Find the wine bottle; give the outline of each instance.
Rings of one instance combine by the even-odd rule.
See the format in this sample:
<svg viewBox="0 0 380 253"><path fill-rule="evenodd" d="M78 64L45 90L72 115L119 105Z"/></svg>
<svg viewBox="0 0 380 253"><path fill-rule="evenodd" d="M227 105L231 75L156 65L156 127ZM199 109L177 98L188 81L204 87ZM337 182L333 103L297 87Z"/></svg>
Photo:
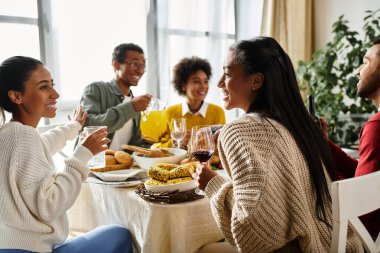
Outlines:
<svg viewBox="0 0 380 253"><path fill-rule="evenodd" d="M316 114L314 98L312 95L309 95L308 98L308 107L309 113L312 119L317 125L317 126L321 128L321 124L319 116Z"/></svg>

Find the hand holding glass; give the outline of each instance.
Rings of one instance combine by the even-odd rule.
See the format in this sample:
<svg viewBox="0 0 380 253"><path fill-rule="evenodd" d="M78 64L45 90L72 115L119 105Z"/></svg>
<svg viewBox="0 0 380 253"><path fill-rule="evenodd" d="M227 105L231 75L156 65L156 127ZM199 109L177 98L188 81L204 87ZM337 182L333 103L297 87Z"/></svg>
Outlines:
<svg viewBox="0 0 380 253"><path fill-rule="evenodd" d="M186 119L184 118L173 118L171 122L171 138L176 141L177 141L178 149L180 149L180 142L186 135Z"/></svg>
<svg viewBox="0 0 380 253"><path fill-rule="evenodd" d="M209 160L212 156L214 152L214 142L212 132L210 127L206 126L196 126L192 128L191 133L191 137L189 145L189 149L192 155L203 165L205 165ZM197 166L197 173L199 173L202 168L202 166ZM201 195L203 194L203 191L197 189L196 192Z"/></svg>
<svg viewBox="0 0 380 253"><path fill-rule="evenodd" d="M214 144L212 132L210 127L206 126L196 126L192 128L190 145L191 153L198 161L204 164L205 163L211 158L214 152Z"/></svg>
<svg viewBox="0 0 380 253"><path fill-rule="evenodd" d="M106 167L105 166L105 151L103 151L94 156L89 160L87 164L89 169L100 168ZM80 139L83 140L89 135L93 132L98 130L102 128L106 128L106 126L86 126L88 127L84 127L84 129L80 136Z"/></svg>

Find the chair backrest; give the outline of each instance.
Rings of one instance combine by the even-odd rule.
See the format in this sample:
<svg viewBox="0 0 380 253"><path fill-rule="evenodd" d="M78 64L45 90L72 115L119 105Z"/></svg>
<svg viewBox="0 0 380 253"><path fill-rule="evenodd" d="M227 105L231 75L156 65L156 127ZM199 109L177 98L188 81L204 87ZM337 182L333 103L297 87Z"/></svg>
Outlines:
<svg viewBox="0 0 380 253"><path fill-rule="evenodd" d="M380 236L378 236L375 242L358 217L380 208L380 171L354 178L343 180L333 182L331 191L332 199L333 223L332 243L330 253L345 252L347 237L348 224L350 224L352 228L359 236L367 252L380 252Z"/></svg>

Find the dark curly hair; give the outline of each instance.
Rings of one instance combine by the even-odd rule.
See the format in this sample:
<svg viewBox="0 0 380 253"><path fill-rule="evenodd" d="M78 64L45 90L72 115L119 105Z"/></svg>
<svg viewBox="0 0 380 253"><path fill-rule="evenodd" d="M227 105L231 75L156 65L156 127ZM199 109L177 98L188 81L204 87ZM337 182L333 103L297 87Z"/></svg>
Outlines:
<svg viewBox="0 0 380 253"><path fill-rule="evenodd" d="M212 74L212 71L210 63L205 59L200 58L195 56L194 56L190 58L184 58L177 63L174 67L173 72L173 79L172 83L177 93L181 96L185 96L186 94L183 90L184 85L188 82L190 75L200 70L202 70L206 75L209 80Z"/></svg>
<svg viewBox="0 0 380 253"><path fill-rule="evenodd" d="M123 43L115 47L112 55L112 59L113 63L115 61L121 63L125 62L124 61L125 56L128 51L134 51L144 54L144 53L143 49L139 46L135 44L131 43Z"/></svg>

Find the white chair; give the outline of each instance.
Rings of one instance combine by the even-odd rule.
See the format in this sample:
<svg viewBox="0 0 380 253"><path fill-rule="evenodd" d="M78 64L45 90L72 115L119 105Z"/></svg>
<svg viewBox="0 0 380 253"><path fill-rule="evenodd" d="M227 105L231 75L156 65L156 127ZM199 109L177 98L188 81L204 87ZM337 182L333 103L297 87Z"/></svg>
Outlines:
<svg viewBox="0 0 380 253"><path fill-rule="evenodd" d="M369 253L380 252L380 235L377 238L375 243L372 238L358 217L380 208L380 171L354 178L338 181L332 183L332 200L333 222L332 244L331 246L330 253L340 253L345 252L346 245L348 224L350 223L351 227L359 236L365 249Z"/></svg>

